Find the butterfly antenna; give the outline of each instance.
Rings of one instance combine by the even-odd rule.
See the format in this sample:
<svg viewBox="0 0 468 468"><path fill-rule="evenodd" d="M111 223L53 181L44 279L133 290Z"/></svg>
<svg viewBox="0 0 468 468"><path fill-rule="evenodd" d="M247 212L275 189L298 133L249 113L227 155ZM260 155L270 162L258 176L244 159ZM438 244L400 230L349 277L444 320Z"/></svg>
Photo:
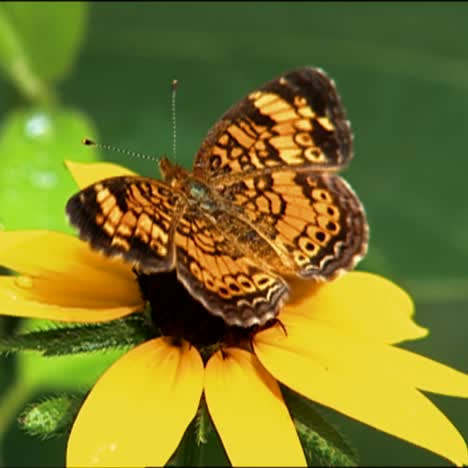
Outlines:
<svg viewBox="0 0 468 468"><path fill-rule="evenodd" d="M171 85L171 101L172 123L172 149L174 161L175 161L176 157L176 93L178 81L177 79L173 79Z"/></svg>
<svg viewBox="0 0 468 468"><path fill-rule="evenodd" d="M133 157L150 160L154 161L159 162L159 158L156 158L152 156L129 150L124 148L120 148L115 146L99 143L87 138L81 140L83 144L87 146L93 146L104 150L113 151L128 156Z"/></svg>

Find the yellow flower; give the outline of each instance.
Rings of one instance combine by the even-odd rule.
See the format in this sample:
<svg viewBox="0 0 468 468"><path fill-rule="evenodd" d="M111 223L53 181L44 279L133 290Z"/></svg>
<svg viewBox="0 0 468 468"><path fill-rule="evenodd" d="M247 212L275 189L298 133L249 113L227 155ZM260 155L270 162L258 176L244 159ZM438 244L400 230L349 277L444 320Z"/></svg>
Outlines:
<svg viewBox="0 0 468 468"><path fill-rule="evenodd" d="M75 422L68 442L67 466L163 466L175 451L187 427L195 415L203 393L211 417L232 465L305 466L306 462L296 430L279 388L279 381L302 395L371 426L434 452L459 465L468 463L467 447L462 437L452 424L421 391L468 398L468 375L394 345L400 342L423 337L427 332L412 321L413 305L406 293L388 280L370 273L352 272L335 281L318 286L307 284L308 294L299 294L280 312L280 323L251 336L251 346L224 346L204 361L196 347L186 341L162 337L150 340L134 348L112 365L96 383L84 403ZM0 276L0 306L2 314L76 322L93 322L111 320L141 310L144 304L139 287L130 266L91 251L86 244L68 235L44 231L0 232L0 264L18 272L19 276ZM69 163L69 168L81 187L102 178L130 172L108 164L82 165Z"/></svg>

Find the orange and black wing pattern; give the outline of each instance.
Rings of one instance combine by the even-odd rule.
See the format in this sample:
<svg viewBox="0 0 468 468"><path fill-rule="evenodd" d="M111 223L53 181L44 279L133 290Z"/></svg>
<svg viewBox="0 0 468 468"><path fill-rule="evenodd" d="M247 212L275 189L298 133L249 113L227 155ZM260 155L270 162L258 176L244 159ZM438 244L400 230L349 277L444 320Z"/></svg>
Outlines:
<svg viewBox="0 0 468 468"><path fill-rule="evenodd" d="M227 324L246 327L263 324L276 316L280 308L289 296L289 288L286 282L278 275L259 266L255 260L239 247L239 239L232 239L222 222L219 227L195 207L184 212L178 224L174 240L177 259L177 276L193 296L197 298L212 314L222 317Z"/></svg>
<svg viewBox="0 0 468 468"><path fill-rule="evenodd" d="M254 227L260 237L274 248L282 259L282 265L272 269L281 274L321 280L331 279L354 266L366 254L368 239L368 226L363 206L349 185L336 174L352 159L352 132L333 81L320 69L302 68L288 72L251 93L225 114L209 133L196 157L194 173L209 180L214 189L224 196L226 208L238 213L239 217Z"/></svg>
<svg viewBox="0 0 468 468"><path fill-rule="evenodd" d="M91 247L109 256L119 256L148 273L173 269L175 260L172 241L174 221L179 211L180 196L173 189L163 182L148 178L123 176L106 179L87 187L69 199L66 209L71 224L78 228L80 238L87 241Z"/></svg>
<svg viewBox="0 0 468 468"><path fill-rule="evenodd" d="M209 179L226 177L233 174L262 170L272 170L287 166L293 169L337 170L347 164L352 157L352 135L338 94L332 80L319 69L311 68L293 70L266 84L258 90L251 93L228 111L209 132L196 156L194 167L194 174Z"/></svg>
<svg viewBox="0 0 468 468"><path fill-rule="evenodd" d="M217 187L221 194L239 210L239 216L247 220L265 241L276 248L283 261L283 265L274 269L283 274L318 280L332 279L341 273L354 267L367 251L368 229L365 213L361 203L349 185L340 177L335 174L310 171L295 171L291 169L283 169L272 173L245 176L241 179Z"/></svg>

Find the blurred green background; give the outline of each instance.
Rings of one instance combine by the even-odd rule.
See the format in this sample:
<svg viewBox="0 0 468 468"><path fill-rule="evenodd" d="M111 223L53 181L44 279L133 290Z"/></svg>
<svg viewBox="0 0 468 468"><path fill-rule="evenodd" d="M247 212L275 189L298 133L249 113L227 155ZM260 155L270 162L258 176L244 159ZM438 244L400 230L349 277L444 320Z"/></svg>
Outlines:
<svg viewBox="0 0 468 468"><path fill-rule="evenodd" d="M345 175L360 196L368 212L371 231L370 252L359 268L386 275L408 290L416 302L416 321L432 330L427 339L404 346L467 372L468 368L468 145L468 42L467 37L468 3L254 3L39 3L1 3L0 10L0 226L7 229L42 228L68 230L62 210L68 196L77 190L63 166L63 159L88 161L100 158L121 163L147 176L157 175L155 162L120 155L114 152L97 153L79 144L83 136L156 156L172 153L170 84L173 77L179 80L177 103L177 160L188 168L207 130L225 110L254 88L291 68L306 65L321 66L335 79L352 124L355 137L355 158ZM16 405L45 393L89 385L108 361L83 358L78 362L57 365L39 358L10 357L0 360L0 398L7 398L0 406L1 463L5 466L61 466L64 462L65 438L41 442L26 435L15 426ZM338 415L330 415L359 451L363 465L447 465L446 460ZM465 400L430 397L468 438L468 406ZM5 334L19 326L15 320L3 320L0 325Z"/></svg>

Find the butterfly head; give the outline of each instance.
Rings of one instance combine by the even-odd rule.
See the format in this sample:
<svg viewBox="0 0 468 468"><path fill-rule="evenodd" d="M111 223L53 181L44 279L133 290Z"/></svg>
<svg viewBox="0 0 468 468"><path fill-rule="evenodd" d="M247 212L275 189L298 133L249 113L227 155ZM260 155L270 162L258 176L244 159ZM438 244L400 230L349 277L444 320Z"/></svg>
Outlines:
<svg viewBox="0 0 468 468"><path fill-rule="evenodd" d="M168 158L164 157L158 161L160 171L162 176L164 180L173 187L178 187L187 177L187 171L181 166L177 164L172 163Z"/></svg>

